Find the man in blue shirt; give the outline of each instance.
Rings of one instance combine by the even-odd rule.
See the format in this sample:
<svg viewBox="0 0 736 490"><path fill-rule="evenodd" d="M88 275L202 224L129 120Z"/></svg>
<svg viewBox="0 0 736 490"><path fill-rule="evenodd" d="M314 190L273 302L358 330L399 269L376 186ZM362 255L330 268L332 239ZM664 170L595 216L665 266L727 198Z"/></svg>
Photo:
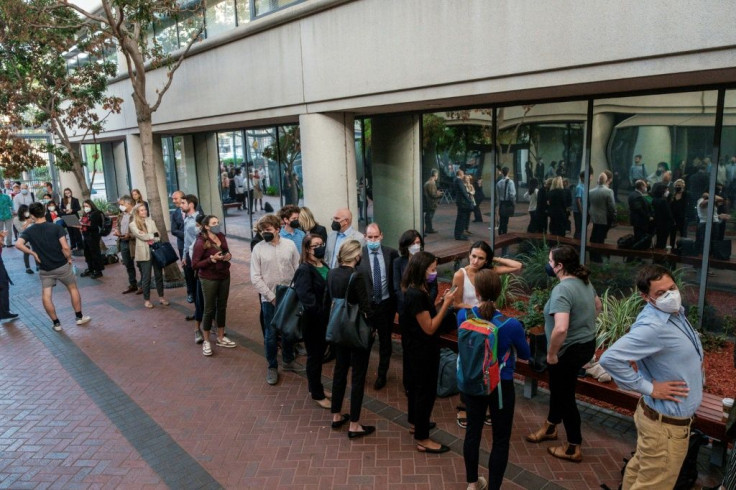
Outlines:
<svg viewBox="0 0 736 490"><path fill-rule="evenodd" d="M282 224L279 233L281 237L291 240L296 246L297 250L301 255L303 238L306 236L305 232L300 229L299 219L298 221L300 209L297 205L288 204L281 208L278 213L278 216Z"/></svg>
<svg viewBox="0 0 736 490"><path fill-rule="evenodd" d="M585 171L581 171L579 175L579 182L575 189L573 204L573 214L575 225L575 229L573 238L580 239L582 234L583 224L582 226L583 203L583 196L585 192L585 186L584 182L585 176ZM587 230L587 222L585 227Z"/></svg>
<svg viewBox="0 0 736 490"><path fill-rule="evenodd" d="M612 377L620 388L638 392L642 395L634 416L638 435L636 452L627 465L623 480L623 490L645 488L673 488L688 450L690 427L694 415L702 400L703 376L703 349L697 333L687 320L678 289L670 271L659 265L649 265L642 268L637 275L637 286L646 304L628 333L611 346L601 357L600 364ZM629 361L635 361L638 371L633 369Z"/></svg>

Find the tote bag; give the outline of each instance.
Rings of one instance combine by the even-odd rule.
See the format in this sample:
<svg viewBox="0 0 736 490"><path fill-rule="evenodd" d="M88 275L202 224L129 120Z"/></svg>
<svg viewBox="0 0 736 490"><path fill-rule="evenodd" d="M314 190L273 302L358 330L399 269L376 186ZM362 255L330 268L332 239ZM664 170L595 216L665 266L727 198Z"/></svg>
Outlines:
<svg viewBox="0 0 736 490"><path fill-rule="evenodd" d="M370 349L373 337L373 333L372 329L368 324L364 316L360 313L358 304L352 304L348 302L347 296L354 274L352 274L349 280L345 298L337 298L333 299L326 333L326 340L341 346L355 349L366 350Z"/></svg>
<svg viewBox="0 0 736 490"><path fill-rule="evenodd" d="M301 340L303 331L303 307L298 298L292 282L291 286L277 285L275 290L276 300L276 308L270 326L280 332L286 340L293 343Z"/></svg>
<svg viewBox="0 0 736 490"><path fill-rule="evenodd" d="M156 262L159 267L163 268L179 260L172 246L169 242L154 242L150 247L152 260Z"/></svg>

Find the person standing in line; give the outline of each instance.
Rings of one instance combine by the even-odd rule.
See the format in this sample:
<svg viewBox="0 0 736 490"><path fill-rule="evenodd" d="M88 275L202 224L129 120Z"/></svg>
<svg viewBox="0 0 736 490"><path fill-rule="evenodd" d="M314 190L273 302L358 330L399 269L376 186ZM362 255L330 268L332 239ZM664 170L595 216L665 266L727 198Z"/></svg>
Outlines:
<svg viewBox="0 0 736 490"><path fill-rule="evenodd" d="M369 435L375 432L375 426L361 425L360 420L366 375L370 357L372 342L367 350L347 347L336 344L334 346L336 358L333 375L333 395L331 403L332 422L331 427L337 430L349 421L348 438L353 439ZM363 274L356 268L361 260L361 242L352 239L346 241L341 247L338 254L338 267L330 270L327 277L326 309L333 299L346 298L349 303L359 305L359 311L371 326L374 312ZM342 407L347 384L348 370L352 370L350 404L350 414L341 415Z"/></svg>
<svg viewBox="0 0 736 490"><path fill-rule="evenodd" d="M408 421L413 432L417 451L425 453L443 453L449 451L449 447L430 439L431 415L436 397L440 350L438 330L449 309L453 304L455 291L449 289L442 298L442 304L438 312L429 295L429 283L436 281L437 259L433 254L421 251L412 256L402 279L402 289L404 293L404 310L400 320L402 340L406 336L404 356L408 357L404 367L409 369L409 373L404 373L405 385L408 398Z"/></svg>
<svg viewBox="0 0 736 490"><path fill-rule="evenodd" d="M585 191L585 171L581 171L579 175L579 181L575 188L573 204L573 213L575 228L573 238L580 240L581 238L583 229L585 229L587 234L587 222L584 228L582 223L583 209L583 199Z"/></svg>
<svg viewBox="0 0 736 490"><path fill-rule="evenodd" d="M483 221L480 206L485 199L485 197L482 185L482 178L475 179L473 176L469 176L470 183L473 189L474 204L473 213L474 217L473 222L482 223Z"/></svg>
<svg viewBox="0 0 736 490"><path fill-rule="evenodd" d="M251 193L252 197L250 206L253 213L255 213L257 208L256 204L260 204L260 210L263 211L264 210L263 203L263 194L261 184L261 180L258 169L254 169L251 178L251 185L252 191Z"/></svg>
<svg viewBox="0 0 736 490"><path fill-rule="evenodd" d="M291 240L295 245L298 251L302 249L302 242L306 234L300 227L299 217L300 209L297 205L289 204L280 209L277 214L281 221L281 226L279 232L281 237Z"/></svg>
<svg viewBox="0 0 736 490"><path fill-rule="evenodd" d="M156 261L152 260L152 256L150 246L155 242L160 240L159 233L154 220L148 216L147 207L143 204L137 204L133 209L133 218L129 226L129 230L131 235L136 238L135 260L140 271L144 300L144 306L149 309L155 307L150 301L151 276L153 268L153 273L159 298L159 303L164 306L168 306L169 302L164 296L164 290L162 269Z"/></svg>
<svg viewBox="0 0 736 490"><path fill-rule="evenodd" d="M18 212L13 221L13 225L18 232L21 233L28 227L33 225L33 220L30 216L28 205L21 205L18 210ZM34 272L30 266L30 254L24 252L23 257L26 274L34 274ZM39 266L36 262L36 271L39 271Z"/></svg>
<svg viewBox="0 0 736 490"><path fill-rule="evenodd" d="M80 221L85 258L87 265L87 269L79 275L83 277L90 276L93 280L103 276L104 265L102 259L100 246L101 236L100 232L104 222L104 216L90 199L83 200L83 207L84 215Z"/></svg>
<svg viewBox="0 0 736 490"><path fill-rule="evenodd" d="M691 425L696 411L701 403L704 383L703 364L704 353L698 332L692 327L682 306L680 293L671 272L660 265L646 265L638 271L636 283L645 305L628 332L605 351L600 360L600 365L608 372L619 387L643 394L633 415L638 434L636 451L626 466L623 478L623 490L631 490L646 488L673 488L688 450ZM636 371L630 364L636 362Z"/></svg>
<svg viewBox="0 0 736 490"><path fill-rule="evenodd" d="M517 319L509 318L498 331L497 351L499 360L503 359L508 351L510 354L500 371L500 382L498 387L488 395L483 394L483 387L470 382L466 384L459 383L458 387L464 395L464 401L467 406L467 428L463 448L468 490L500 489L507 466L515 403L515 390L513 376L517 358L528 359L531 354L523 326ZM478 306L458 311L457 320L459 326L471 315L488 321L503 316L496 308L495 302L501 292L502 287L499 275L489 269L482 269L475 276L475 290ZM479 450L486 414L489 409L493 432L492 447L488 463L489 475L488 481L478 475ZM463 361L460 354L458 361L458 366Z"/></svg>
<svg viewBox="0 0 736 490"><path fill-rule="evenodd" d="M274 214L269 214L262 217L258 222L258 229L264 239L252 249L251 260L251 282L260 295L261 306L264 328L264 348L268 365L266 381L269 385L276 385L279 379L277 355L278 345L278 332L271 324L275 311L276 299L275 290L277 285L289 286L298 267L300 258L299 253L292 240L282 239L279 233L281 222ZM299 369L294 362L294 351L293 344L283 337L281 344L282 351L283 370L295 372Z"/></svg>
<svg viewBox="0 0 736 490"><path fill-rule="evenodd" d="M538 224L539 220L537 215L538 199L539 195L538 182L537 178L531 178L528 185L528 188L523 197L529 201L528 209L529 217L529 223L527 229L527 233L535 233L540 232Z"/></svg>
<svg viewBox="0 0 736 490"><path fill-rule="evenodd" d="M63 197L60 205L61 207L60 211L63 216L68 216L75 215L78 219L81 208L78 198L73 197L72 190L66 187L63 191L64 197ZM74 250L82 250L82 236L79 228L73 227L69 227L68 230L71 248Z"/></svg>
<svg viewBox="0 0 736 490"><path fill-rule="evenodd" d="M373 326L377 329L379 344L379 363L377 371L377 377L374 384L374 389L381 390L386 384L392 351L392 345L391 334L396 312L396 298L393 286L394 261L398 259L398 254L397 250L382 244L383 235L378 224L374 222L366 227L365 244L362 248L362 259L358 268L366 282L366 289L372 293L372 308L374 312Z"/></svg>
<svg viewBox="0 0 736 490"><path fill-rule="evenodd" d="M61 203L60 197L59 193L54 190L53 185L51 182L45 182L44 185L46 193L50 196L53 202L57 203Z"/></svg>
<svg viewBox="0 0 736 490"><path fill-rule="evenodd" d="M642 155L638 154L634 156L634 162L629 171L629 181L633 189L636 187L636 181L641 180L646 181L648 177L648 174L646 170L645 165L642 161Z"/></svg>
<svg viewBox="0 0 736 490"><path fill-rule="evenodd" d="M302 317L303 325L303 339L307 352L306 372L308 384L308 390L313 400L321 407L325 409L331 408L330 394L325 391L321 380L323 360L326 346L325 337L329 311L323 300L325 292L327 277L329 269L323 261L326 249L322 237L317 234L307 234L303 242L301 257L301 262L293 278L294 289L303 309Z"/></svg>
<svg viewBox="0 0 736 490"><path fill-rule="evenodd" d="M637 180L634 185L634 189L629 195L628 200L630 215L630 223L633 228L635 240L638 243L647 238L650 234L654 218L652 208L650 203L647 199L647 183L643 180ZM648 244L645 248L649 248Z"/></svg>
<svg viewBox="0 0 736 490"><path fill-rule="evenodd" d="M40 275L42 290L42 300L44 308L51 320L53 330L59 332L62 328L53 303L52 292L57 281L61 281L68 290L76 318L76 325L84 325L90 321L90 317L82 314L82 301L76 284L76 280L72 266L72 256L71 251L67 244L64 229L45 220L45 210L42 203L32 203L29 207L29 212L35 221L34 225L26 228L21 234L16 244L16 248L22 252L32 255L41 268ZM34 249L32 251L26 244L30 244Z"/></svg>
<svg viewBox="0 0 736 490"><path fill-rule="evenodd" d="M465 233L469 226L469 216L474 206L472 198L469 193L465 184L464 173L462 170L457 170L455 179L453 183L457 212L454 230L454 239L460 241L466 241L468 239Z"/></svg>
<svg viewBox="0 0 736 490"><path fill-rule="evenodd" d="M516 195L515 183L508 177L509 167L503 167L501 171L503 178L496 183L496 192L499 202L499 221L498 234L501 235L508 233L508 226L509 218L514 214Z"/></svg>
<svg viewBox="0 0 736 490"><path fill-rule="evenodd" d="M403 308L403 292L401 289L401 280L411 256L424 249L424 242L422 237L417 230L410 229L404 232L399 239L398 257L393 262L393 285L394 293L397 299L397 311L400 315ZM435 301L438 293L437 282L430 284L429 294L433 302Z"/></svg>
<svg viewBox="0 0 736 490"><path fill-rule="evenodd" d="M552 180L550 189L547 195L547 213L549 217L549 234L565 237L569 223L568 220L566 198L566 191L561 177L556 177Z"/></svg>
<svg viewBox="0 0 736 490"><path fill-rule="evenodd" d="M437 233L433 226L433 218L443 193L443 192L437 189L438 169L432 169L430 176L423 186L424 208L424 234Z"/></svg>
<svg viewBox="0 0 736 490"><path fill-rule="evenodd" d="M149 210L148 202L143 200L142 194L141 193L139 189L132 189L131 192L131 196L134 202L134 206L143 205L145 208L148 215L149 213L150 215Z"/></svg>
<svg viewBox="0 0 736 490"><path fill-rule="evenodd" d="M131 236L129 228L133 206L133 200L129 195L123 195L118 202L120 213L116 227L113 231L113 235L118 238L118 249L120 250L122 262L126 269L129 287L121 292L122 294L137 293L139 289L137 284L134 257L135 249L135 238ZM142 295L142 288L140 292Z"/></svg>
<svg viewBox="0 0 736 490"><path fill-rule="evenodd" d="M171 194L173 206L173 208L170 213L171 233L177 240L176 244L180 259L183 259L184 255L184 213L180 208L181 200L185 195L181 190L176 190ZM190 294L189 289L186 293Z"/></svg>
<svg viewBox="0 0 736 490"><path fill-rule="evenodd" d="M9 195L2 193L4 194L0 194L0 230L5 231L4 240L4 246L8 247L12 246L13 228L13 214L14 210L13 201Z"/></svg>
<svg viewBox="0 0 736 490"><path fill-rule="evenodd" d="M17 213L18 207L23 204L30 206L35 200L34 194L30 191L27 183L20 184L20 192L13 197L13 203L15 212Z"/></svg>
<svg viewBox="0 0 736 490"><path fill-rule="evenodd" d="M676 236L679 231L681 238L687 238L688 234L687 217L687 206L690 201L689 193L686 189L685 182L682 178L675 181L674 189L674 194L670 196L669 204L672 215L676 225L670 230L670 247L676 248Z"/></svg>
<svg viewBox="0 0 736 490"><path fill-rule="evenodd" d="M206 216L202 221L202 229L195 243L191 262L193 267L198 273L204 300L204 312L202 320L202 327L204 331L203 355L211 357L212 351L209 336L213 318L217 324L217 335L216 346L233 349L237 344L225 336L226 314L230 285L230 262L232 258L225 236L221 231L219 220L216 216Z"/></svg>
<svg viewBox="0 0 736 490"><path fill-rule="evenodd" d="M318 235L322 238L324 244L327 240L327 231L325 227L317 223L310 209L305 206L300 209L299 216L299 221L301 229L307 234Z"/></svg>
<svg viewBox="0 0 736 490"><path fill-rule="evenodd" d="M590 243L601 244L605 243L609 229L616 220L616 210L613 191L607 185L609 181L606 173L601 173L598 178L598 185L589 191L589 211L591 220L593 224L592 230L590 238ZM602 259L600 252L590 250L590 262L601 263Z"/></svg>
<svg viewBox="0 0 736 490"><path fill-rule="evenodd" d="M670 205L668 201L669 191L666 185L661 182L656 182L652 188L652 203L654 222L655 236L656 236L654 248L662 250L666 249L667 240L671 231L677 225L672 214Z"/></svg>
<svg viewBox="0 0 736 490"><path fill-rule="evenodd" d="M325 261L331 269L337 267L337 258L341 246L345 241L354 239L360 242L362 247L365 243L365 239L363 234L352 226L352 221L353 217L351 211L345 207L335 212L331 226L331 230L327 236Z"/></svg>
<svg viewBox="0 0 736 490"><path fill-rule="evenodd" d="M547 357L550 395L548 417L541 428L525 437L527 441L535 443L557 439L557 424L563 422L567 436L567 444L548 448L548 453L557 458L577 462L582 461L581 445L582 441L581 421L575 397L577 377L581 367L591 359L595 351L596 317L601 310L601 301L589 280L590 270L580 263L578 252L568 244L551 249L546 269L547 274L560 280L554 288L544 308L545 330L548 346Z"/></svg>

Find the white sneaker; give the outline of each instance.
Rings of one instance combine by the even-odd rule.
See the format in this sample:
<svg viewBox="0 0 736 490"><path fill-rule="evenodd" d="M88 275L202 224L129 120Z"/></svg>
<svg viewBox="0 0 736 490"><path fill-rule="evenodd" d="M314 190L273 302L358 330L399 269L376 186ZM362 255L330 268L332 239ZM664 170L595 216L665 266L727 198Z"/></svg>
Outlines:
<svg viewBox="0 0 736 490"><path fill-rule="evenodd" d="M84 316L81 318L76 319L76 325L83 325L91 321L91 317L89 316Z"/></svg>
<svg viewBox="0 0 736 490"><path fill-rule="evenodd" d="M237 346L237 344L229 339L229 338L225 336L224 335L222 339L217 339L216 344L218 346L228 348L233 348Z"/></svg>
<svg viewBox="0 0 736 490"><path fill-rule="evenodd" d="M203 343L203 347L202 351L204 356L211 356L212 352L211 345L209 341L205 340Z"/></svg>
<svg viewBox="0 0 736 490"><path fill-rule="evenodd" d="M62 327L61 324L53 324L52 327L53 330L57 332L61 332L62 331Z"/></svg>

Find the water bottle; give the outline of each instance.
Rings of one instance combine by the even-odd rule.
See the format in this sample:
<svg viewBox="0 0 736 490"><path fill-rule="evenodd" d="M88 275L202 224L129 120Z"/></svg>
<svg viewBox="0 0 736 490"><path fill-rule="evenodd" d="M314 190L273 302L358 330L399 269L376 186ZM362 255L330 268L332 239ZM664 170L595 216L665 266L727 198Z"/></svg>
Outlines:
<svg viewBox="0 0 736 490"><path fill-rule="evenodd" d="M72 271L75 276L76 276L78 271L77 272L77 268L75 264L72 264Z"/></svg>

